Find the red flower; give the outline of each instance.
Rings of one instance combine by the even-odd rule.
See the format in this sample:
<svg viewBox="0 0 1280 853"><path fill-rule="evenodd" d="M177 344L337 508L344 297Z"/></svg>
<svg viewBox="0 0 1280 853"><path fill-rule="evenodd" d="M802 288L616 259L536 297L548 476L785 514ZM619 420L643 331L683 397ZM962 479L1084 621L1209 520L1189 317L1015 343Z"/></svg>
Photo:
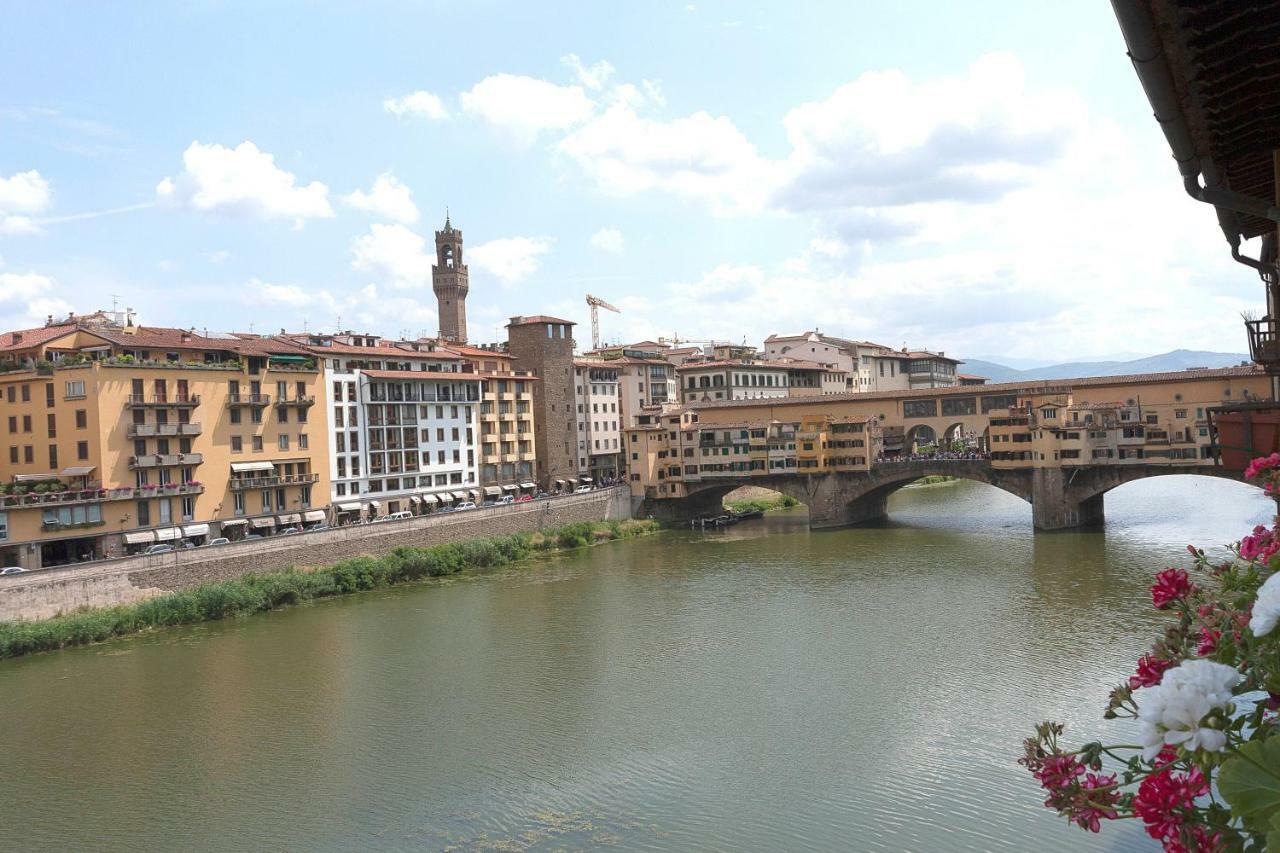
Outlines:
<svg viewBox="0 0 1280 853"><path fill-rule="evenodd" d="M1197 588L1190 582L1188 572L1180 569L1168 568L1156 574L1156 583L1151 587L1152 601L1156 609L1165 609L1177 600L1184 598Z"/></svg>
<svg viewBox="0 0 1280 853"><path fill-rule="evenodd" d="M1148 654L1139 658L1135 674L1129 678L1129 687L1133 689L1156 686L1161 682L1164 672L1173 666L1173 661L1160 659Z"/></svg>
<svg viewBox="0 0 1280 853"><path fill-rule="evenodd" d="M1249 463L1244 472L1245 479L1254 479L1260 472L1270 469L1280 467L1280 453L1273 453L1269 456L1256 458Z"/></svg>
<svg viewBox="0 0 1280 853"><path fill-rule="evenodd" d="M1242 558L1248 560L1260 559L1266 561L1280 549L1280 541L1274 531L1258 524L1253 530L1252 534L1244 537L1240 542L1239 551Z"/></svg>
<svg viewBox="0 0 1280 853"><path fill-rule="evenodd" d="M1217 642L1221 636L1221 631L1213 630L1204 626L1201 630L1201 638L1197 647L1197 655L1203 657L1212 654L1216 649Z"/></svg>
<svg viewBox="0 0 1280 853"><path fill-rule="evenodd" d="M1209 786L1199 768L1193 767L1187 772L1174 772L1169 763L1174 757L1173 750L1165 749L1156 760L1156 766L1160 768L1141 782L1133 801L1134 814L1143 820L1145 829L1149 836L1162 842L1166 851L1185 851L1181 830L1188 819L1188 812L1194 808L1194 799L1208 792Z"/></svg>

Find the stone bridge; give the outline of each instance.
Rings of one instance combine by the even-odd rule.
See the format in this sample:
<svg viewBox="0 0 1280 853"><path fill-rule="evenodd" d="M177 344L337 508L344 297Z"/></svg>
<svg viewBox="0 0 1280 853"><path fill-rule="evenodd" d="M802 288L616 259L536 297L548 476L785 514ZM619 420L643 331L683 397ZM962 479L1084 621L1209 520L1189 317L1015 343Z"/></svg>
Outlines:
<svg viewBox="0 0 1280 853"><path fill-rule="evenodd" d="M757 486L791 496L808 507L811 529L843 527L885 518L888 497L897 490L925 476L949 476L986 483L1022 498L1032 504L1034 528L1047 531L1102 524L1104 517L1104 495L1109 490L1133 481L1156 476L1177 475L1213 476L1244 482L1238 474L1210 465L1125 464L1052 468L996 468L987 460L918 460L875 464L870 472L806 474L792 473L757 476L705 478L701 483L687 483L688 497L645 500L640 512L670 522L721 514L723 497L740 486Z"/></svg>

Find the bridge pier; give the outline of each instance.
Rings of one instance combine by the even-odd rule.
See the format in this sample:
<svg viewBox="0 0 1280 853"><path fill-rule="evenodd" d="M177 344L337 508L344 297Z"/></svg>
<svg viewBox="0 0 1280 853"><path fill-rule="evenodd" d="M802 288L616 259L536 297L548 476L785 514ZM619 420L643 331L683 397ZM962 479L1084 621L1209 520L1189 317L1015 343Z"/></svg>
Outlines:
<svg viewBox="0 0 1280 853"><path fill-rule="evenodd" d="M1072 496L1068 479L1069 473L1059 468L1038 468L1032 472L1032 496L1033 524L1036 530L1049 531L1098 526L1104 523L1105 518L1103 493L1098 493L1081 500Z"/></svg>

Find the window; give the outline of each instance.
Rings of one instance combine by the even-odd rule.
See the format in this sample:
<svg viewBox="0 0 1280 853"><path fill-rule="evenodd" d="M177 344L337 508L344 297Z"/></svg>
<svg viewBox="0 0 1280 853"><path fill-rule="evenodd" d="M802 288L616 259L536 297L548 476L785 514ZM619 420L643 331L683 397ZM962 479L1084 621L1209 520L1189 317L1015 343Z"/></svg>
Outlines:
<svg viewBox="0 0 1280 853"><path fill-rule="evenodd" d="M254 435L252 438L252 448L253 452L262 452L263 448L263 439L261 435Z"/></svg>
<svg viewBox="0 0 1280 853"><path fill-rule="evenodd" d="M77 444L77 460L87 460L89 457L89 445L87 441L79 441Z"/></svg>
<svg viewBox="0 0 1280 853"><path fill-rule="evenodd" d="M300 433L298 436L298 445L299 449L309 449L308 439L308 435L305 433Z"/></svg>
<svg viewBox="0 0 1280 853"><path fill-rule="evenodd" d="M87 411L82 409L75 411L75 425L77 429L82 429L87 428Z"/></svg>
<svg viewBox="0 0 1280 853"><path fill-rule="evenodd" d="M9 537L8 530L7 513L0 512L0 541L7 541Z"/></svg>
<svg viewBox="0 0 1280 853"><path fill-rule="evenodd" d="M57 433L56 426L56 417L53 413L47 414L47 426L48 438L55 438Z"/></svg>
<svg viewBox="0 0 1280 853"><path fill-rule="evenodd" d="M235 424L240 424L242 421L241 410L238 408L232 408L229 413L230 415L230 423Z"/></svg>
<svg viewBox="0 0 1280 853"><path fill-rule="evenodd" d="M149 526L151 522L150 517L150 503L147 501L138 501L136 505L138 526Z"/></svg>
<svg viewBox="0 0 1280 853"><path fill-rule="evenodd" d="M16 446L12 446L9 448L10 452L10 464L17 464L19 460L19 448Z"/></svg>
<svg viewBox="0 0 1280 853"><path fill-rule="evenodd" d="M181 500L182 521L192 521L194 518L194 498L190 497L183 497Z"/></svg>
<svg viewBox="0 0 1280 853"><path fill-rule="evenodd" d="M232 453L239 453L243 452L243 448L242 437L238 435L233 435L230 440L230 448Z"/></svg>
<svg viewBox="0 0 1280 853"><path fill-rule="evenodd" d="M233 493L234 507L234 514L240 516L245 514L245 497L243 492L238 491Z"/></svg>
<svg viewBox="0 0 1280 853"><path fill-rule="evenodd" d="M22 415L23 433L32 433L32 419L30 415Z"/></svg>
<svg viewBox="0 0 1280 853"><path fill-rule="evenodd" d="M33 464L34 462L34 449L32 445L28 445L23 448L24 463Z"/></svg>
<svg viewBox="0 0 1280 853"><path fill-rule="evenodd" d="M77 399L86 397L85 388L85 382L81 380L65 382L65 399Z"/></svg>
<svg viewBox="0 0 1280 853"><path fill-rule="evenodd" d="M21 391L21 398L23 402L30 402L31 397L30 394L30 385L23 384L20 389Z"/></svg>
<svg viewBox="0 0 1280 853"><path fill-rule="evenodd" d="M278 437L278 449L283 450L289 450L290 445L289 434L280 434Z"/></svg>
<svg viewBox="0 0 1280 853"><path fill-rule="evenodd" d="M903 402L903 417L908 418L931 417L937 416L937 400L908 400Z"/></svg>

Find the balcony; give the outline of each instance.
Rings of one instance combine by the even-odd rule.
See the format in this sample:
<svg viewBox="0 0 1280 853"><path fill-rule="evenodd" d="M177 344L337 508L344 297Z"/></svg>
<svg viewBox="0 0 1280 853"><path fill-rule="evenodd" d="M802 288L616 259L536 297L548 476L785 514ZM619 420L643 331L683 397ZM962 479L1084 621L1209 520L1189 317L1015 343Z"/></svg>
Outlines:
<svg viewBox="0 0 1280 853"><path fill-rule="evenodd" d="M1271 319L1262 319L1258 320L1246 320L1245 324L1249 342L1251 359L1271 373L1280 371L1280 331L1276 326L1276 321Z"/></svg>
<svg viewBox="0 0 1280 853"><path fill-rule="evenodd" d="M170 454L149 454L130 457L129 465L131 469L141 469L185 465L197 465L203 463L203 457L201 453L172 453Z"/></svg>
<svg viewBox="0 0 1280 853"><path fill-rule="evenodd" d="M200 395L178 395L173 397L153 395L148 397L147 395L129 395L126 400L126 407L131 409L138 408L163 408L167 407L182 408L193 408L200 404Z"/></svg>
<svg viewBox="0 0 1280 853"><path fill-rule="evenodd" d="M304 485L316 483L319 478L319 473L306 473L304 474L280 475L272 475L256 477L233 478L228 482L232 491L241 491L252 489L268 488L291 485Z"/></svg>
<svg viewBox="0 0 1280 853"><path fill-rule="evenodd" d="M226 405L228 408L245 406L258 407L264 407L270 404L270 394L230 394L226 399Z"/></svg>
<svg viewBox="0 0 1280 853"><path fill-rule="evenodd" d="M155 424L138 424L130 423L127 428L127 437L132 438L163 437L192 436L200 435L203 430L200 423Z"/></svg>
<svg viewBox="0 0 1280 853"><path fill-rule="evenodd" d="M282 397L276 400L276 405L282 407L294 407L305 408L315 405L315 396L296 396L293 398L287 399Z"/></svg>
<svg viewBox="0 0 1280 853"><path fill-rule="evenodd" d="M202 493L205 489L201 483L193 482L182 484L170 484L162 486L76 489L70 489L62 492L32 493L24 495L0 495L0 508L7 509L22 507L42 507L104 501L125 500L153 497L161 495L193 495Z"/></svg>

